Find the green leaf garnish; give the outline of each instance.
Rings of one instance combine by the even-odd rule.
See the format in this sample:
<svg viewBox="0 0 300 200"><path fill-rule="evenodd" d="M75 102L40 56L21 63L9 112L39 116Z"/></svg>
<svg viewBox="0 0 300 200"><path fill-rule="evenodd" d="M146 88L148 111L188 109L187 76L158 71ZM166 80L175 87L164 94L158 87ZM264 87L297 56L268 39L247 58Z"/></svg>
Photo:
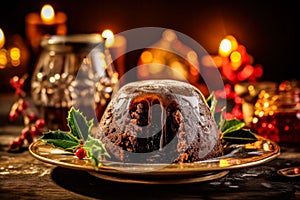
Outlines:
<svg viewBox="0 0 300 200"><path fill-rule="evenodd" d="M208 105L209 105L211 113L214 115L216 110L217 100L215 96L214 92L212 92L207 99L207 101L206 99Z"/></svg>
<svg viewBox="0 0 300 200"><path fill-rule="evenodd" d="M86 139L93 125L93 120L89 121L87 121L86 117L80 112L73 107L71 107L71 108L68 115L67 122L68 120L68 125L70 129L71 133L79 139Z"/></svg>
<svg viewBox="0 0 300 200"><path fill-rule="evenodd" d="M87 140L84 144L83 148L86 150L87 154L88 157L92 159L96 167L97 166L99 165L99 159L101 156L105 156L110 157L110 156L107 152L105 147L101 141L90 136L88 136Z"/></svg>
<svg viewBox="0 0 300 200"><path fill-rule="evenodd" d="M84 115L78 110L77 111L73 106L69 111L67 120L70 131L68 132L59 130L55 131L49 131L45 133L40 139L57 147L62 148L67 151L75 152L79 147L83 147L87 154L88 159L92 160L94 162L96 169L100 165L100 161L102 156L106 156L110 157L107 152L105 147L101 141L91 136L91 130L94 124L93 120L88 121Z"/></svg>
<svg viewBox="0 0 300 200"><path fill-rule="evenodd" d="M223 135L225 135L227 133L233 132L239 130L245 126L245 123L240 120L234 119L230 119L232 120L225 120L225 121L221 129Z"/></svg>
<svg viewBox="0 0 300 200"><path fill-rule="evenodd" d="M257 139L255 135L255 134L248 129L240 129L230 132L225 133L227 134L223 134L223 139L229 142L237 144L241 144L252 143L258 140Z"/></svg>
<svg viewBox="0 0 300 200"><path fill-rule="evenodd" d="M42 140L47 141L45 142L50 143L57 147L64 148L62 149L70 150L74 151L80 144L80 141L69 132L66 132L58 130L56 131L50 131L46 133L42 136Z"/></svg>
<svg viewBox="0 0 300 200"><path fill-rule="evenodd" d="M218 102L215 96L214 92L212 92L206 100L212 114L213 115L219 130L222 132L221 138L227 142L240 143L248 143L257 141L257 139L254 133L249 130L251 129L245 129L245 124L243 121L235 119L227 120L225 120L222 114L222 113L225 109L225 107L220 109L218 112L216 108Z"/></svg>

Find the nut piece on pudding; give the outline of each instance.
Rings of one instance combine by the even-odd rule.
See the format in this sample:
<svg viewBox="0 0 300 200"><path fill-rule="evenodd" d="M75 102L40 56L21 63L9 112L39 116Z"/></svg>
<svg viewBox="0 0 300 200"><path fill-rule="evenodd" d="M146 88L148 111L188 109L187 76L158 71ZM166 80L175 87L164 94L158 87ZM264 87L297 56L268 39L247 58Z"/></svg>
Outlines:
<svg viewBox="0 0 300 200"><path fill-rule="evenodd" d="M132 163L182 163L199 161L208 159L218 157L223 155L223 149L221 144L220 133L204 97L202 93L195 87L188 83L172 80L146 80L142 81L131 82L125 85L114 95L107 107L99 123L99 131L97 137L103 142L113 161L120 161Z"/></svg>

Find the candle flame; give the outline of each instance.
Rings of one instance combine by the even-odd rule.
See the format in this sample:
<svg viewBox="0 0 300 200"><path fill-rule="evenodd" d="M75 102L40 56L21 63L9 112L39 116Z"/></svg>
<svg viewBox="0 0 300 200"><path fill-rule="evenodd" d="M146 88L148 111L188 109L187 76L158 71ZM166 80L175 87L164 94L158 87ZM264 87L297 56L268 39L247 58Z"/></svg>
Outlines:
<svg viewBox="0 0 300 200"><path fill-rule="evenodd" d="M220 55L225 57L229 55L231 53L232 47L230 40L225 38L225 39L222 40L219 47L219 53Z"/></svg>
<svg viewBox="0 0 300 200"><path fill-rule="evenodd" d="M4 45L5 41L5 37L3 32L1 28L0 29L0 47L1 49Z"/></svg>
<svg viewBox="0 0 300 200"><path fill-rule="evenodd" d="M105 47L111 47L113 45L114 41L114 35L112 31L108 29L104 30L102 33L102 37L106 39L105 45L107 46Z"/></svg>
<svg viewBox="0 0 300 200"><path fill-rule="evenodd" d="M226 57L230 55L230 53L238 48L238 43L236 39L231 35L229 35L225 37L221 42L219 48L219 52L220 56Z"/></svg>
<svg viewBox="0 0 300 200"><path fill-rule="evenodd" d="M47 4L43 6L41 10L41 14L40 12L41 18L42 20L47 23L48 21L48 23L54 20L55 16L55 14L54 10L52 6L48 4Z"/></svg>

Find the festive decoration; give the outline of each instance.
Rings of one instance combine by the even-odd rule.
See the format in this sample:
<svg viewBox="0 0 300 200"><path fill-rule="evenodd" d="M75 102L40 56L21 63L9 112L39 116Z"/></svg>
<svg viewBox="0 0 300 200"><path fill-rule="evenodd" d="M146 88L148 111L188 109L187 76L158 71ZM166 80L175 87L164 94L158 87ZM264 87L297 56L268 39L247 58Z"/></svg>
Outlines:
<svg viewBox="0 0 300 200"><path fill-rule="evenodd" d="M23 147L30 144L38 137L42 135L42 132L45 125L45 121L42 119L37 118L36 116L30 107L29 103L26 99L26 94L23 89L25 82L25 81L28 76L27 73L20 78L17 76L11 77L10 82L11 86L15 89L15 93L17 97L17 99L13 104L11 107L9 114L9 119L11 122L15 121L22 116L24 124L24 127L21 132L21 135L16 138L9 143L9 151L17 151L21 149Z"/></svg>
<svg viewBox="0 0 300 200"><path fill-rule="evenodd" d="M14 35L10 35L7 39L2 29L0 27L0 70L2 69L9 68L22 67L27 66L29 59L29 52L26 46L25 42L21 36L16 34Z"/></svg>
<svg viewBox="0 0 300 200"><path fill-rule="evenodd" d="M270 139L283 145L299 145L300 139L300 81L284 81L279 84L277 91L269 91L263 90L259 93L258 98L254 106L254 113L251 125L252 129L259 134L266 138Z"/></svg>
<svg viewBox="0 0 300 200"><path fill-rule="evenodd" d="M193 85L197 87L200 75L199 70L198 54L191 48L185 44L181 41L173 30L168 29L163 32L160 40L153 44L148 48L144 50L140 56L138 63L139 67L138 70L137 75L139 79L160 78L170 78L178 80L187 81Z"/></svg>
<svg viewBox="0 0 300 200"><path fill-rule="evenodd" d="M55 12L54 8L49 4L45 4L41 9L40 13L36 12L28 13L25 18L26 25L25 28L27 38L31 46L36 53L38 52L40 43L41 42L41 38L46 35L66 35L67 33L67 17L66 13L62 12Z"/></svg>
<svg viewBox="0 0 300 200"><path fill-rule="evenodd" d="M226 119L230 119L234 118L242 120L244 118L242 109L243 99L235 92L234 87L237 84L243 82L255 83L261 78L263 73L263 67L259 64L254 64L254 60L252 56L246 51L246 47L238 42L234 36L228 35L221 41L219 46L218 55L212 57L215 64L218 68L221 74L224 81L225 88L225 92L221 91L217 92L218 98L223 98L227 100L228 104L226 115Z"/></svg>

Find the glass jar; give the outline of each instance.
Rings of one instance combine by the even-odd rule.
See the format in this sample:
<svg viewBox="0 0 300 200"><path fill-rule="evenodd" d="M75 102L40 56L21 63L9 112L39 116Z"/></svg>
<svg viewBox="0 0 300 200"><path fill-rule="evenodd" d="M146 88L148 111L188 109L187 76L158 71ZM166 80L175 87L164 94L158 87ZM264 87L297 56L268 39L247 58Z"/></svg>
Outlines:
<svg viewBox="0 0 300 200"><path fill-rule="evenodd" d="M72 35L62 36L55 35L44 37L41 41L41 45L42 49L36 62L35 68L32 76L31 85L31 94L33 101L38 109L40 116L45 119L48 130L68 130L67 122L68 110L73 106L83 112L88 118L97 117L95 122L99 121L106 106L110 99L112 92L117 89L116 84L118 80L118 75L113 66L110 53L105 46L105 43L100 34L76 34Z"/></svg>
<svg viewBox="0 0 300 200"><path fill-rule="evenodd" d="M251 127L253 131L260 135L264 137L272 140L278 143L282 146L300 146L300 91L299 82L295 81L283 81L279 86L277 91L269 92L262 90L259 95L254 107L254 115L252 120Z"/></svg>

